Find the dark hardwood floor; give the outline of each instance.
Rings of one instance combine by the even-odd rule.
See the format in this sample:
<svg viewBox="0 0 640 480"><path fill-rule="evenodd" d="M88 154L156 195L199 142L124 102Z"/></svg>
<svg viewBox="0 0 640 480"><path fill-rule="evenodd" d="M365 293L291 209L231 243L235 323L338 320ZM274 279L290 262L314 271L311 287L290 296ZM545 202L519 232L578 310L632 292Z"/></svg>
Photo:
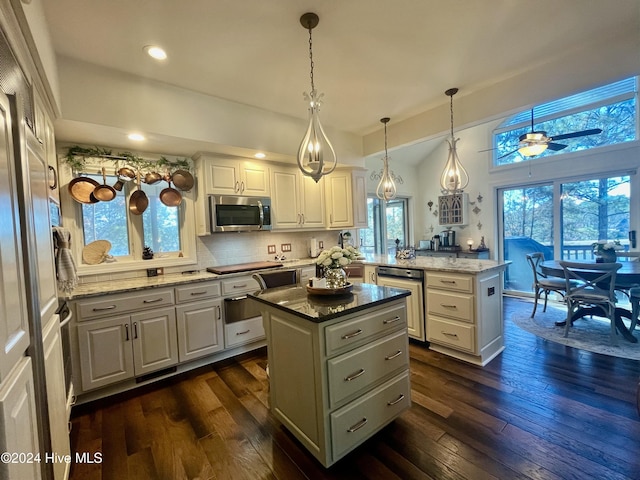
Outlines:
<svg viewBox="0 0 640 480"><path fill-rule="evenodd" d="M471 366L414 344L410 345L413 408L332 467L326 470L269 414L265 350L197 370L137 391L75 408L71 438L73 452L102 452L102 463L74 463L70 479L364 479L640 479L640 418L636 409L636 388L640 375L640 362L590 353L542 340L514 326L509 319L516 309L531 310L531 303L508 297L505 301L506 350L484 368Z"/></svg>

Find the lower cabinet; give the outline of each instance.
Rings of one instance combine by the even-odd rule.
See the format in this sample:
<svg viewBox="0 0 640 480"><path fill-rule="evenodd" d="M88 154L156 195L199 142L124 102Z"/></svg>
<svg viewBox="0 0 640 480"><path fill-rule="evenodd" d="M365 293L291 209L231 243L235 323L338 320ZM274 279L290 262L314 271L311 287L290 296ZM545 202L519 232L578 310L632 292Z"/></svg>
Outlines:
<svg viewBox="0 0 640 480"><path fill-rule="evenodd" d="M104 386L123 380L172 366L178 363L178 353L175 309L172 307L79 324L77 328L81 363L82 386L84 391Z"/></svg>
<svg viewBox="0 0 640 480"><path fill-rule="evenodd" d="M273 413L324 466L329 467L411 406L410 391L408 341L406 326L406 304L404 299L324 322L317 323L271 307L262 307L267 336L270 371L270 405Z"/></svg>
<svg viewBox="0 0 640 480"><path fill-rule="evenodd" d="M422 281L413 281L400 278L381 276L377 276L377 284L381 286L385 286L410 290L411 294L407 299L407 328L409 337L422 341L426 341L425 322L424 299L424 287Z"/></svg>
<svg viewBox="0 0 640 480"><path fill-rule="evenodd" d="M178 340L178 353L180 362L188 361L215 353L224 349L222 310L222 300L200 301L191 305L176 306L176 313Z"/></svg>

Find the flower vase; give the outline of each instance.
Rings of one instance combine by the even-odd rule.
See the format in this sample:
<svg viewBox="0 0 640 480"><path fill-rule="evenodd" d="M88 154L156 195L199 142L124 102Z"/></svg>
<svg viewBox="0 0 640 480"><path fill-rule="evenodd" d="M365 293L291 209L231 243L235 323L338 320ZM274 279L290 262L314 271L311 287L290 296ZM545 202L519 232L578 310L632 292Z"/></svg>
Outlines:
<svg viewBox="0 0 640 480"><path fill-rule="evenodd" d="M603 263L615 263L617 259L616 254L614 250L603 250L600 254Z"/></svg>
<svg viewBox="0 0 640 480"><path fill-rule="evenodd" d="M343 268L325 268L324 276L326 280L326 284L327 288L335 289L342 288L347 284L347 274Z"/></svg>

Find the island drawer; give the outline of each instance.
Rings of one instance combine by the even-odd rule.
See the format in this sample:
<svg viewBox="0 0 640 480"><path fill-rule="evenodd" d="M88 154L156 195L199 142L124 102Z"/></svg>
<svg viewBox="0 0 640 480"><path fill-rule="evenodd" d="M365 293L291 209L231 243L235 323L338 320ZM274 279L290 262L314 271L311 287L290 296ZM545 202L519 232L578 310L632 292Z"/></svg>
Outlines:
<svg viewBox="0 0 640 480"><path fill-rule="evenodd" d="M410 406L410 385L408 371L405 371L387 382L369 392L357 400L330 414L333 458L338 458L352 449L363 440L367 438L395 418L403 411Z"/></svg>
<svg viewBox="0 0 640 480"><path fill-rule="evenodd" d="M331 408L335 408L339 403L356 393L368 388L399 369L408 368L409 360L406 332L402 330L329 360L328 364L329 394Z"/></svg>
<svg viewBox="0 0 640 480"><path fill-rule="evenodd" d="M122 294L116 294L78 301L77 305L78 321L87 320L107 316L111 316L122 313L148 309L174 304L174 291L171 289L151 289L135 294L130 293Z"/></svg>
<svg viewBox="0 0 640 480"><path fill-rule="evenodd" d="M263 324L262 317L253 318L236 322L225 325L225 347L230 348L265 338L265 332Z"/></svg>
<svg viewBox="0 0 640 480"><path fill-rule="evenodd" d="M256 291L260 289L258 282L249 275L246 276L234 277L221 280L222 291L223 295L233 295L241 293L252 292Z"/></svg>
<svg viewBox="0 0 640 480"><path fill-rule="evenodd" d="M434 343L443 344L459 350L475 353L474 349L475 341L475 327L471 325L462 324L454 321L450 321L429 315L427 323L427 340Z"/></svg>
<svg viewBox="0 0 640 480"><path fill-rule="evenodd" d="M427 290L427 307L429 312L447 317L451 317L465 322L474 323L474 295L454 294L442 291L434 290Z"/></svg>
<svg viewBox="0 0 640 480"><path fill-rule="evenodd" d="M219 282L207 282L203 283L199 283L195 285L176 287L175 291L176 295L176 303L182 303L200 300L207 298L219 297L221 294L221 287Z"/></svg>
<svg viewBox="0 0 640 480"><path fill-rule="evenodd" d="M434 273L428 272L426 282L428 288L435 288L466 293L473 293L473 276L439 273Z"/></svg>
<svg viewBox="0 0 640 480"><path fill-rule="evenodd" d="M325 332L326 351L327 357L344 350L347 347L354 347L363 343L375 336L398 329L406 329L407 322L405 305L397 305L395 306L373 310L367 315L348 320L326 327Z"/></svg>

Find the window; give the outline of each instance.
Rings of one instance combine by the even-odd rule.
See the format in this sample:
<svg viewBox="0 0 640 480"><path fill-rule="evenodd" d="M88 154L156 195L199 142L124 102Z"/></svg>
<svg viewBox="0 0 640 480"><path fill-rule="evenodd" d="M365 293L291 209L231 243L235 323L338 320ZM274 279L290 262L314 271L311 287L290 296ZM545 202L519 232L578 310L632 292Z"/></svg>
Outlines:
<svg viewBox="0 0 640 480"><path fill-rule="evenodd" d="M637 82L635 77L534 107L534 131L545 131L550 136L592 129L603 129L600 134L560 140L558 144L567 145L563 149L555 151L550 149L535 157L524 157L517 152L519 136L531 131L531 110L524 111L507 119L494 131L493 140L495 149L493 162L495 167L520 162L525 160L532 161L539 158L632 141L637 139Z"/></svg>
<svg viewBox="0 0 640 480"><path fill-rule="evenodd" d="M179 252L181 248L179 231L180 217L180 209L176 207L170 207L162 203L160 199L160 193L167 185L157 184L155 185L144 185L142 190L146 193L149 200L149 205L142 216L144 245L150 247L156 253Z"/></svg>
<svg viewBox="0 0 640 480"><path fill-rule="evenodd" d="M395 255L396 245L396 240L399 240L399 246L408 246L409 238L408 199L398 197L385 203L374 196L370 196L367 200L368 222L371 227L364 229L360 229L359 234L361 243L360 250L364 253L390 254Z"/></svg>

